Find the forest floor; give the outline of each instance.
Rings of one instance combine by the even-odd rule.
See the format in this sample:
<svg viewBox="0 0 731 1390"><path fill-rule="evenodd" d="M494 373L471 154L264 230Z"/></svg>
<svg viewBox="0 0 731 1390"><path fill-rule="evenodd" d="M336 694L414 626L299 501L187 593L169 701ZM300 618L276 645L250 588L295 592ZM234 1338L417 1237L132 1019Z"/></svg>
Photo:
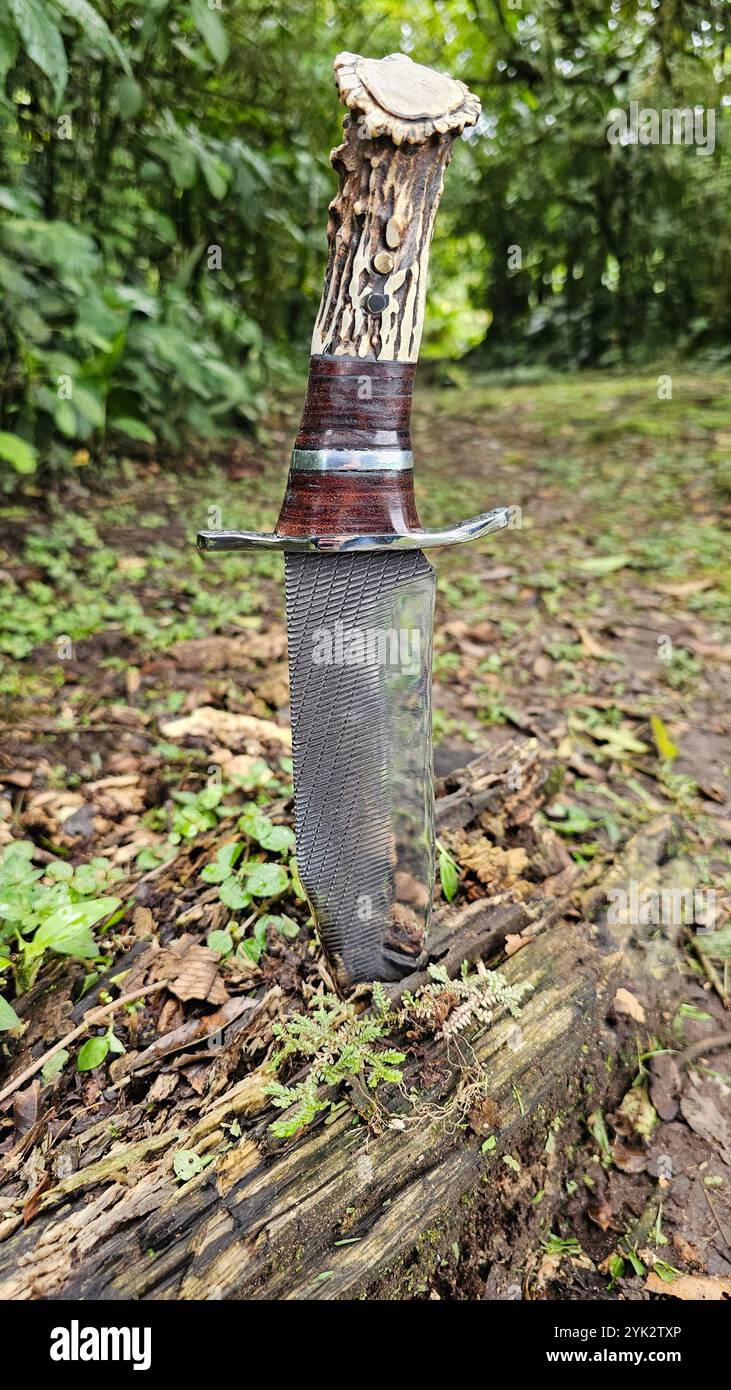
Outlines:
<svg viewBox="0 0 731 1390"><path fill-rule="evenodd" d="M672 399L660 399L656 374L545 377L515 385L468 378L418 388L413 430L422 524L446 524L501 503L515 508L513 527L475 546L435 554L439 581L434 660L436 773L462 766L507 727L538 738L566 769L564 785L542 814L568 864L601 863L652 817L666 810L676 819L697 886L716 893L715 932L700 917L673 932L677 1001L664 1012L626 988L614 1002L614 1052L603 1056L614 1108L574 1110L496 1174L488 1197L467 1205L445 1245L437 1239L380 1286L388 1298L690 1298L731 1293L731 1054L728 901L731 896L731 566L730 384L721 374L683 372L672 378ZM276 1015L306 1008L324 981L320 955L291 863L291 771L282 583L277 557L198 556L193 545L198 527L271 528L278 509L299 403L285 400L256 443L244 441L163 469L152 457L123 460L100 475L80 452L74 476L5 502L3 516L0 695L6 722L0 764L0 846L32 841L36 879L6 849L0 890L27 893L31 912L52 882L59 897L120 898L96 930L103 957L85 962L48 950L42 960L7 950L7 994L23 1026L0 1033L0 1089L101 1005L140 982L133 963L161 949L180 960L168 982L74 1039L0 1107L0 1241L34 1218L54 1186L99 1157L117 1132L132 1141L161 1129L204 1093L222 1052L215 1039L244 999L276 998ZM236 1079L272 1053L271 1017L265 1009L234 1064ZM260 887L248 893L225 849L234 835L246 861L261 861ZM473 856L461 865L457 902L491 892ZM187 1154L171 1160L182 1183L210 1160ZM125 1127L129 1098L144 1102L145 1128ZM499 826L479 831L497 844Z"/></svg>

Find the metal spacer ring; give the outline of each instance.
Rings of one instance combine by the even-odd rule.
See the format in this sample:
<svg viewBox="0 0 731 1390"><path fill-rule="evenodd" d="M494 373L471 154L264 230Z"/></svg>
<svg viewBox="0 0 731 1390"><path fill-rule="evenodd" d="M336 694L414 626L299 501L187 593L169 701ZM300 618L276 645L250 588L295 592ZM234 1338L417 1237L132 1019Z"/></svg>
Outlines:
<svg viewBox="0 0 731 1390"><path fill-rule="evenodd" d="M362 450L334 449L325 448L313 450L293 449L290 468L292 472L327 472L400 471L413 470L413 451L393 448L366 449Z"/></svg>

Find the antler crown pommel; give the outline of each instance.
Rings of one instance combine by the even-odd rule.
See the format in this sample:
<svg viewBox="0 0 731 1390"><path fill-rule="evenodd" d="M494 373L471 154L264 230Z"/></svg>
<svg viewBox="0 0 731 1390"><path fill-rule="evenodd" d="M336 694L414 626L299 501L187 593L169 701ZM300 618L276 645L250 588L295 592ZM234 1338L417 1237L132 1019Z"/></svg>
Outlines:
<svg viewBox="0 0 731 1390"><path fill-rule="evenodd" d="M341 99L351 110L360 113L366 138L388 135L395 145L423 143L435 134L460 133L464 128L475 124L480 114L480 102L464 83L413 61L406 54L396 53L380 59L370 59L344 51L334 59L336 82Z"/></svg>

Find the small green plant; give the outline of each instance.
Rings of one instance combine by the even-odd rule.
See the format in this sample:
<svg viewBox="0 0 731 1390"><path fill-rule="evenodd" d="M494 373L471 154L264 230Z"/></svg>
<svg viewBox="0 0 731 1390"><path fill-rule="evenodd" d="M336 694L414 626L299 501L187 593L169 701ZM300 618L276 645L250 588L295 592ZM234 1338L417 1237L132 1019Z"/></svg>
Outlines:
<svg viewBox="0 0 731 1390"><path fill-rule="evenodd" d="M583 1253L578 1239L574 1236L562 1237L552 1232L540 1243L546 1254L562 1256L577 1257Z"/></svg>
<svg viewBox="0 0 731 1390"><path fill-rule="evenodd" d="M257 964L266 947L266 930L270 925L292 940L298 935L299 926L290 916L266 914L267 905L290 890L298 897L303 897L294 860L284 863L294 850L294 834L290 827L278 825L254 802L248 802L239 811L236 827L245 839L225 843L218 848L215 858L202 869L201 877L206 883L218 885L220 901L233 913L254 906L254 918L259 911L266 913L254 921L252 935L239 943L238 951ZM237 937L237 924L232 920L228 929L234 943ZM256 849L262 849L273 858L261 858Z"/></svg>
<svg viewBox="0 0 731 1390"><path fill-rule="evenodd" d="M405 992L403 999L403 1011L412 1021L430 1026L437 1024L436 1036L448 1039L453 1038L471 1026L485 1027L492 1023L496 1009L505 1008L513 1016L519 1015L521 999L534 987L528 982L509 983L499 971L486 969L482 961L478 961L476 971L470 972L468 962L463 962L459 975L452 980L444 966L429 965L430 983L415 995Z"/></svg>
<svg viewBox="0 0 731 1390"><path fill-rule="evenodd" d="M25 841L15 841L5 847L0 860L0 980L4 971L10 971L17 994L32 986L47 951L92 960L99 952L90 929L121 907L121 898L103 895L124 874L121 869L111 867L107 859L100 857L75 868L59 858L40 868L33 865L34 843ZM18 1020L6 1000L0 1014L0 1029L17 1026Z"/></svg>
<svg viewBox="0 0 731 1390"><path fill-rule="evenodd" d="M674 647L671 660L665 664L665 680L674 690L682 690L693 686L697 681L702 673L702 666L700 661L688 650L682 646Z"/></svg>
<svg viewBox="0 0 731 1390"><path fill-rule="evenodd" d="M625 1261L620 1253L616 1252L609 1257L607 1269L610 1276L610 1281L607 1286L608 1290L612 1290L624 1275L625 1271Z"/></svg>
<svg viewBox="0 0 731 1390"><path fill-rule="evenodd" d="M80 1049L77 1059L77 1071L82 1072L91 1071L102 1065L105 1061L109 1053L120 1055L126 1051L123 1043L116 1036L111 1023L103 1035L93 1035L86 1040Z"/></svg>
<svg viewBox="0 0 731 1390"><path fill-rule="evenodd" d="M195 838L198 834L215 827L219 818L225 811L219 808L223 797L228 789L221 783L214 783L197 792L185 791L173 791L172 796L175 806L173 817L173 837L188 839Z"/></svg>
<svg viewBox="0 0 731 1390"><path fill-rule="evenodd" d="M215 1155L200 1156L192 1150L178 1150L173 1157L173 1171L180 1182L184 1183L189 1181L203 1171L208 1165L214 1161Z"/></svg>
<svg viewBox="0 0 731 1390"><path fill-rule="evenodd" d="M533 987L527 982L511 985L496 971L487 971L480 961L471 975L465 961L458 979L451 980L444 967L430 966L431 982L416 994L405 993L401 1006L394 1010L382 984L373 985L373 1009L368 1013L357 1013L354 1005L328 995L318 996L310 1013L292 1015L283 1023L274 1023L273 1031L281 1046L269 1065L276 1071L293 1059L311 1063L305 1078L290 1087L274 1081L266 1088L276 1107L291 1109L291 1114L270 1126L276 1138L290 1138L332 1103L319 1095L322 1085L335 1086L352 1077L360 1077L372 1091L383 1081L400 1084L406 1053L379 1045L399 1027L417 1025L442 1037L455 1036L472 1022L483 1027L492 1021L495 1010L502 1007L517 1016L521 998Z"/></svg>
<svg viewBox="0 0 731 1390"><path fill-rule="evenodd" d="M290 1060L307 1061L310 1065L306 1077L294 1086L286 1086L275 1080L266 1089L277 1109L292 1109L292 1113L271 1125L272 1133L279 1138L290 1137L313 1120L320 1111L328 1108L330 1101L320 1097L320 1086L336 1086L350 1078L360 1077L372 1091L382 1082L400 1083L402 1076L400 1066L405 1060L405 1054L399 1050L379 1046L390 1031L389 1005L383 990L374 991L375 1013L358 1015L354 1006L331 995L318 996L315 1008L306 1014L293 1014L283 1023L274 1023L273 1031L281 1046L269 1065L276 1071Z"/></svg>
<svg viewBox="0 0 731 1390"><path fill-rule="evenodd" d="M438 853L438 864L441 887L447 902L451 902L456 895L459 885L459 866L441 842L437 840L436 845Z"/></svg>

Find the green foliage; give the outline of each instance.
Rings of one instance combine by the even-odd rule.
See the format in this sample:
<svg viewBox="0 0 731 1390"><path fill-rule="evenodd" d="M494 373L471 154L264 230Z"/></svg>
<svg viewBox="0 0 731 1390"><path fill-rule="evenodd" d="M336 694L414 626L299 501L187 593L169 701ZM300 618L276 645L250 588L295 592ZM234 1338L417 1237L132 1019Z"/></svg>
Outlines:
<svg viewBox="0 0 731 1390"><path fill-rule="evenodd" d="M499 971L488 969L478 960L475 971L470 972L468 963L464 961L459 975L452 980L444 966L429 965L430 983L415 995L408 991L404 994L402 1007L407 1017L424 1026L432 1027L437 1019L437 1035L446 1039L453 1038L470 1027L485 1027L492 1023L496 1010L505 1008L513 1017L519 1014L521 1001L534 987L528 982L509 983ZM445 1017L442 1008L445 1004L450 1006Z"/></svg>
<svg viewBox="0 0 731 1390"><path fill-rule="evenodd" d="M541 1240L541 1246L546 1253L559 1256L578 1257L583 1253L578 1239L573 1235L565 1237L550 1232L547 1238Z"/></svg>
<svg viewBox="0 0 731 1390"><path fill-rule="evenodd" d="M0 862L0 977L5 969L11 972L18 993L30 987L37 974L46 952L86 959L94 959L99 954L91 929L117 911L121 904L119 897L99 896L122 876L122 871L111 867L106 859L99 857L75 869L63 860L55 859L41 868L34 867L32 857L36 847L30 842L14 841L3 850ZM7 1005L0 1015L0 1028L16 1026L9 1019Z"/></svg>
<svg viewBox="0 0 731 1390"><path fill-rule="evenodd" d="M77 1059L77 1071L82 1072L94 1070L103 1064L111 1050L124 1052L123 1046L114 1036L110 1029L105 1035L91 1036L81 1047ZM112 1043L117 1044L112 1050Z"/></svg>
<svg viewBox="0 0 731 1390"><path fill-rule="evenodd" d="M181 1182L186 1182L201 1173L210 1163L214 1161L215 1155L200 1156L192 1150L178 1150L173 1156L173 1169L176 1176Z"/></svg>
<svg viewBox="0 0 731 1390"><path fill-rule="evenodd" d="M18 473L32 473L36 467L36 454L32 446L18 436L5 432L0 432L0 457L8 463Z"/></svg>
<svg viewBox="0 0 731 1390"><path fill-rule="evenodd" d="M176 804L173 819L173 838L193 839L200 833L215 827L219 818L219 808L225 790L222 784L214 784L203 788L200 792L174 791L172 797Z"/></svg>
<svg viewBox="0 0 731 1390"><path fill-rule="evenodd" d="M331 1101L320 1093L323 1086L335 1086L356 1076L374 1091L382 1081L400 1083L402 1076L401 1066L407 1055L396 1048L381 1046L387 1037L405 1026L413 1033L414 1023L447 1039L472 1025L487 1027L500 1007L517 1017L521 1000L533 987L527 981L510 985L498 971L488 971L480 961L472 974L465 962L457 979L451 979L443 966L429 966L431 982L416 994L406 993L399 1008L394 1010L382 984L376 982L373 987L373 1009L368 1013L358 1012L354 1005L329 995L318 996L308 1014L291 1014L284 1023L274 1023L273 1030L281 1045L269 1064L277 1071L289 1064L309 1063L305 1077L291 1086L275 1081L266 1089L276 1107L292 1111L270 1127L277 1138L291 1137L329 1106ZM447 1018L435 1009L435 1002L448 1000L452 1008Z"/></svg>
<svg viewBox="0 0 731 1390"><path fill-rule="evenodd" d="M253 964L258 965L262 955L265 951L267 946L267 917L261 917L254 923L251 935L242 940L238 948L239 954L251 960Z"/></svg>
<svg viewBox="0 0 731 1390"><path fill-rule="evenodd" d="M11 1030L19 1026L21 1021L11 1005L0 995L0 1032Z"/></svg>
<svg viewBox="0 0 731 1390"><path fill-rule="evenodd" d="M61 1072L69 1059L70 1054L67 1049L63 1048L56 1052L45 1062L41 1072L41 1079L44 1086L49 1085Z"/></svg>
<svg viewBox="0 0 731 1390"><path fill-rule="evenodd" d="M459 886L459 868L455 860L449 854L441 842L437 841L438 864L441 887L447 902L453 901Z"/></svg>
<svg viewBox="0 0 731 1390"><path fill-rule="evenodd" d="M310 1063L306 1078L292 1087L273 1081L266 1089L276 1107L291 1110L291 1114L273 1123L270 1129L277 1138L288 1138L312 1121L319 1112L329 1107L330 1102L319 1095L320 1086L335 1086L351 1078L360 1077L373 1091L382 1082L399 1083L402 1075L400 1068L405 1059L404 1052L379 1046L390 1030L387 1010L384 1006L371 1014L358 1013L353 1005L330 995L317 997L316 1007L306 1014L291 1014L284 1023L274 1023L273 1031L281 1046L270 1062L273 1069L279 1069L289 1061ZM381 994L381 1003L385 1005L385 997Z"/></svg>
<svg viewBox="0 0 731 1390"><path fill-rule="evenodd" d="M562 363L613 362L678 344L726 353L730 315L729 158L721 99L729 64L721 27L697 0L679 0L674 9L620 6L610 23L594 1L535 0L530 12L504 2L472 9L426 0L415 22L410 0L315 0L230 0L220 11L203 0L153 0L142 8L126 0L0 0L0 113L5 131L0 162L1 436L9 486L36 461L59 468L85 447L95 460L140 444L174 448L196 436L223 437L251 426L262 407L264 388L306 350L321 284L327 205L336 185L326 157L340 126L330 67L337 49L374 52L404 50L475 85L484 105L479 128L458 146L435 238L425 351L444 357L478 351L498 363L538 357ZM685 146L615 147L606 140L607 114L633 100L656 108L702 105L717 114L716 149L705 155Z"/></svg>
<svg viewBox="0 0 731 1390"><path fill-rule="evenodd" d="M258 846L272 855L289 856L294 848L294 832L288 827L275 825L267 814L254 802L247 802L238 818L237 829L244 834L249 844L245 859L241 859L244 848L244 842L232 842L219 847L214 860L203 868L201 876L208 883L219 884L219 899L233 912L241 911L260 900L270 901L280 897L292 887L292 876L289 866L275 860L251 856L251 846ZM266 944L266 921L253 937L241 944L244 951L256 964ZM288 917L270 917L266 920L287 935L296 935L299 929Z"/></svg>
<svg viewBox="0 0 731 1390"><path fill-rule="evenodd" d="M150 5L142 24L127 4L84 0L0 0L0 33L6 44L4 92L0 96L8 156L0 167L0 202L5 214L0 234L0 285L5 305L1 332L4 366L2 422L22 442L12 446L11 466L29 472L32 453L16 459L23 442L53 466L64 463L81 443L104 455L111 439L177 445L192 433L210 438L246 426L258 414L261 381L277 362L277 349L265 349L259 324L237 296L252 268L238 265L234 249L253 213L252 200L271 180L270 170L239 134L240 118L198 120L214 99L216 66L225 62L229 43L224 19L206 4L171 0L161 24ZM227 212L210 210L226 196Z"/></svg>

